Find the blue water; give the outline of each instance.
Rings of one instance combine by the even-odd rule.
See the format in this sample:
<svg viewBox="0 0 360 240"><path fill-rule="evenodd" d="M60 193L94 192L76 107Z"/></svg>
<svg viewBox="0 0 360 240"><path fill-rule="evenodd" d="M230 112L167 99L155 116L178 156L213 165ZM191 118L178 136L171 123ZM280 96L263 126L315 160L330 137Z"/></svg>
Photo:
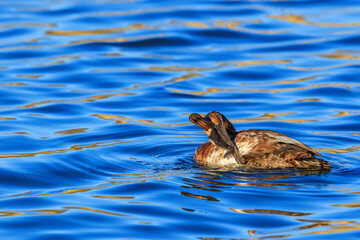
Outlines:
<svg viewBox="0 0 360 240"><path fill-rule="evenodd" d="M0 0L0 237L8 240L93 239L350 239L360 239L360 131L360 5L355 1L165 1L60 0L6 1ZM206 141L206 135L187 119L190 113L207 113L214 110L221 112L233 121L238 130L252 128L278 130L318 150L333 167L330 172L318 172L289 170L215 171L204 169L193 163L192 156L197 146Z"/></svg>

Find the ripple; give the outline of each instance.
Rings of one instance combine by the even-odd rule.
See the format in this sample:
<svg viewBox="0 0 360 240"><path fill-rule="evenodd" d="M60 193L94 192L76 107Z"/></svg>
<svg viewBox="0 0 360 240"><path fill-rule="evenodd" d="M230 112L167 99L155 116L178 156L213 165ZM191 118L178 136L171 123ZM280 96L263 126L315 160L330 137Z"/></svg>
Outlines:
<svg viewBox="0 0 360 240"><path fill-rule="evenodd" d="M0 151L1 233L9 239L18 239L20 232L29 239L152 239L160 237L166 239L202 239L331 238L357 239L359 227L358 217L359 149L359 50L359 7L347 1L294 3L290 1L202 1L180 4L174 1L149 2L145 1L94 1L86 2L53 1L2 2L0 25L2 40L0 44L0 74L2 78L0 100ZM207 139L205 134L187 120L190 113L196 112L204 114L215 110L224 113L238 129L268 129L278 131L300 140L319 151L333 167L329 172L293 169L217 171L197 166L192 158L196 148Z"/></svg>

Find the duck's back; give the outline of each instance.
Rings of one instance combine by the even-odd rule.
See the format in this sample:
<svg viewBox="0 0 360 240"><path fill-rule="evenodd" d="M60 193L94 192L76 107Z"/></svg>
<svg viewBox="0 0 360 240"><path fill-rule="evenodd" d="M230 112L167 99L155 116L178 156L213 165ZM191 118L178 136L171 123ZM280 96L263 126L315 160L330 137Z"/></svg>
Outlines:
<svg viewBox="0 0 360 240"><path fill-rule="evenodd" d="M302 143L286 135L276 132L268 130L246 130L242 131L239 131L236 137L235 141L242 154L246 161L246 165L259 168L286 168L290 167L303 168L318 168L320 167L325 168L329 166L327 162L321 159L316 158L315 155L321 157L321 155L314 150Z"/></svg>

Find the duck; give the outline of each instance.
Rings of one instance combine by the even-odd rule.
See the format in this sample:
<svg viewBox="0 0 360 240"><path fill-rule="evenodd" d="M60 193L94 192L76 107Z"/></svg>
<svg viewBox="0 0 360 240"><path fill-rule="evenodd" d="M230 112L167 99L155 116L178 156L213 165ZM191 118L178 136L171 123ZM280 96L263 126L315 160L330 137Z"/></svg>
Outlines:
<svg viewBox="0 0 360 240"><path fill-rule="evenodd" d="M253 129L236 131L232 123L222 114L213 110L204 117L197 113L194 113L189 116L189 120L203 130L208 137L209 141L196 148L193 158L197 164L211 168L224 168L239 169L244 168L267 169L282 169L287 168L310 169L330 169L331 167L327 161L323 160L321 155L313 149L301 142L281 133L270 130L263 130Z"/></svg>

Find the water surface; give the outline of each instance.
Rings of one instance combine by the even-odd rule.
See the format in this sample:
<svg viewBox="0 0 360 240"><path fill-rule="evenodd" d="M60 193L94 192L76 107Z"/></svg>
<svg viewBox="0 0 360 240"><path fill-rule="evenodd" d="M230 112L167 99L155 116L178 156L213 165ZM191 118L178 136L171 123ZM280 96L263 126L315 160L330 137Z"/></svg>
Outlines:
<svg viewBox="0 0 360 240"><path fill-rule="evenodd" d="M313 239L359 239L360 175L359 151L360 93L360 6L353 1L123 1L98 0L88 1L51 0L19 1L0 1L0 142L0 235L9 240L79 239L266 239L270 238ZM187 119L192 112L206 113L214 110L220 111L233 121L237 129L259 128L279 131L303 142L319 151L334 168L329 172L287 170L219 171L204 169L193 163L192 156L197 146L206 141L206 135Z"/></svg>

